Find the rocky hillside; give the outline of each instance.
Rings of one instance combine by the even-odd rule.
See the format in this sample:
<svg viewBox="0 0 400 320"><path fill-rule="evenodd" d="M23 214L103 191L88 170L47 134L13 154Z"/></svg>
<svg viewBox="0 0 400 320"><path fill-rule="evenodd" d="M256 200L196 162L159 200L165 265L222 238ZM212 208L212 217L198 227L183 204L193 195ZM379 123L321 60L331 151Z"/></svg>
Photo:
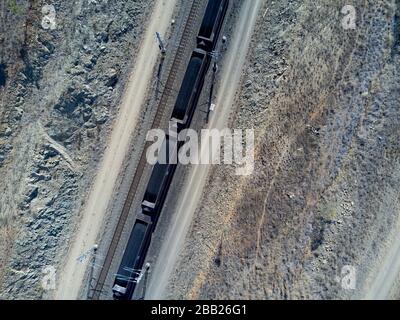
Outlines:
<svg viewBox="0 0 400 320"><path fill-rule="evenodd" d="M106 0L44 1L1 0L0 49L0 181L0 298L46 298L41 285L43 268L53 265L57 270L57 263L65 251L85 196L102 153L114 115L138 46L146 17L150 12L154 0L127 1L123 0L110 1Z"/></svg>
<svg viewBox="0 0 400 320"><path fill-rule="evenodd" d="M214 299L294 299L361 298L372 269L380 260L400 221L399 179L400 137L400 35L399 30L400 2L386 0L352 1L356 13L354 28L348 28L343 1L321 0L283 0L266 2L260 14L257 31L254 35L241 90L231 124L233 128L254 128L257 138L255 171L253 175L239 179L232 168L220 166L214 168L179 264L169 286L171 297ZM356 287L347 286L343 281L349 266L356 271Z"/></svg>

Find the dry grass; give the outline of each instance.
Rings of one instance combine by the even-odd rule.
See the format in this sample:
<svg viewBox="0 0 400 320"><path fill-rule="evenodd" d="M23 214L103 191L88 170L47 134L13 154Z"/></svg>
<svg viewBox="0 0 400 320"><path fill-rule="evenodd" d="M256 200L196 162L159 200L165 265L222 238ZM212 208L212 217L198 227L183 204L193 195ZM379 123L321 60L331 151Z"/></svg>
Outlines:
<svg viewBox="0 0 400 320"><path fill-rule="evenodd" d="M340 297L334 282L335 271L343 263L351 261L357 263L367 262L365 249L370 247L369 239L375 232L374 225L366 222L379 212L380 192L375 191L380 183L379 177L370 173L376 170L378 162L367 162L362 168L359 158L381 157L378 144L365 151L356 138L360 128L354 123L363 123L364 103L362 96L367 78L373 81L383 72L378 62L389 58L389 47L379 47L379 40L372 46L367 42L377 37L385 43L390 34L381 26L390 23L393 13L387 1L365 1L357 7L359 16L357 29L349 32L342 29L340 12L341 4L325 0L314 1L295 1L299 6L282 3L277 4L267 3L270 8L255 37L245 80L252 80L251 87L242 89L238 103L239 108L232 126L242 128L255 127L257 132L256 163L255 174L246 179L237 179L229 169L219 167L214 170L193 226L182 261L178 267L179 273L171 281L171 297L260 299L267 298L299 298ZM360 194L347 192L348 185L355 176L360 180L368 174L368 181L354 185L352 190L360 190ZM340 230L340 222L335 234L330 234L331 223L347 218L348 225ZM219 266L215 264L213 255L220 244L221 235L224 239L222 249L218 256ZM376 228L385 228L388 219L377 221ZM380 170L389 172L393 163L388 162ZM381 8L385 15L378 15L376 8ZM353 164L360 165L357 171L350 168ZM394 207L388 215L399 214ZM352 203L357 201L361 203L357 210ZM389 102L381 108L394 107ZM389 115L381 121L391 122ZM285 11L288 16L278 16ZM329 251L329 245L337 251Z"/></svg>

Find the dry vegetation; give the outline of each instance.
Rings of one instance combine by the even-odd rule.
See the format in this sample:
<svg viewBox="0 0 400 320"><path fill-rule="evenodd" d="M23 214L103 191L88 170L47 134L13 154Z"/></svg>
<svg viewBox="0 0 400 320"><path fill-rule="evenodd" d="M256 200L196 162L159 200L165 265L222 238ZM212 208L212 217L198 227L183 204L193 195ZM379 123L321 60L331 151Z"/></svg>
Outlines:
<svg viewBox="0 0 400 320"><path fill-rule="evenodd" d="M400 104L399 65L399 33L398 24L400 5L398 1L357 1L353 3L357 11L357 26L355 30L343 30L341 22L342 1L319 0L315 1L268 1L260 14L257 33L253 37L249 60L231 126L235 128L255 128L257 139L255 172L252 176L242 178L234 177L232 168L215 167L211 173L206 193L199 208L177 270L170 284L170 296L184 298L255 298L259 299L320 298L340 298L359 297L365 287L369 272L384 251L399 218L400 207L399 190L399 109ZM352 291L342 290L336 279L344 265L354 265L358 271L358 290Z"/></svg>

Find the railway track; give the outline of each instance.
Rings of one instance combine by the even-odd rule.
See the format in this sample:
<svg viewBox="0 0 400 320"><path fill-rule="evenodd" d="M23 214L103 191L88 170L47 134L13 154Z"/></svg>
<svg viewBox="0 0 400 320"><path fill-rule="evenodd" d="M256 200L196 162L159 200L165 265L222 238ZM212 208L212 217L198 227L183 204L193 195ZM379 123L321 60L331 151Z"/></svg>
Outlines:
<svg viewBox="0 0 400 320"><path fill-rule="evenodd" d="M144 171L147 164L146 155L146 151L152 142L146 142L138 164L126 199L109 247L93 291L92 299L99 300L114 257L115 252L118 246L124 227L129 215L130 209L136 194ZM164 113L167 110L169 98L174 91L174 86L180 66L185 59L185 50L193 35L193 31L203 0L193 0L192 5L186 20L182 35L165 84L151 128L154 129L163 128L162 122Z"/></svg>

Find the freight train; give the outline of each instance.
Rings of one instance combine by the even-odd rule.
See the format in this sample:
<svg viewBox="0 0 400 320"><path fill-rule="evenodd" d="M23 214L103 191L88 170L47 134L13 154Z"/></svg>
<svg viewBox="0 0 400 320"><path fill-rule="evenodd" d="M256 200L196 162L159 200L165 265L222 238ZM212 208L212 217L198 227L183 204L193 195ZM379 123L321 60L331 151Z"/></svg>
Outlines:
<svg viewBox="0 0 400 320"><path fill-rule="evenodd" d="M153 167L141 206L141 211L138 215L126 246L120 266L113 285L113 298L119 300L128 300L132 297L145 260L152 236L163 206L177 166L175 161L159 161ZM174 107L171 117L171 122L177 133L185 129L189 128L203 87L205 77L211 62L211 53L215 49L230 0L209 0L206 9L205 14L197 38L197 45L190 58ZM176 156L181 145L174 136L166 136L162 146L168 151L164 154Z"/></svg>

